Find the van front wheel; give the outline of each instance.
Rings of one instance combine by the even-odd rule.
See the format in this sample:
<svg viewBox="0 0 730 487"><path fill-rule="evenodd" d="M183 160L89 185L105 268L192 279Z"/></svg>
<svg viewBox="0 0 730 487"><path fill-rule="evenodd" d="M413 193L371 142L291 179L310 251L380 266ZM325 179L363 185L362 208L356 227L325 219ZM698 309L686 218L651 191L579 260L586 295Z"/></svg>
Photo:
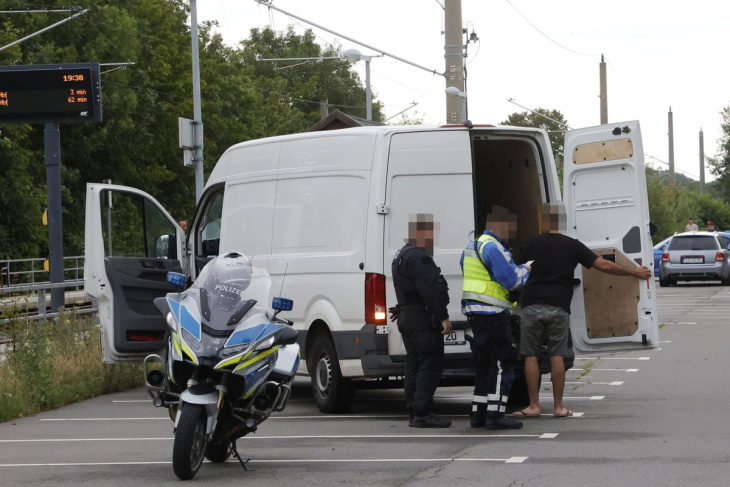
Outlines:
<svg viewBox="0 0 730 487"><path fill-rule="evenodd" d="M344 413L348 411L354 397L354 388L351 381L342 377L334 345L328 336L320 336L314 343L311 349L309 368L311 376L311 384L315 402L322 413Z"/></svg>

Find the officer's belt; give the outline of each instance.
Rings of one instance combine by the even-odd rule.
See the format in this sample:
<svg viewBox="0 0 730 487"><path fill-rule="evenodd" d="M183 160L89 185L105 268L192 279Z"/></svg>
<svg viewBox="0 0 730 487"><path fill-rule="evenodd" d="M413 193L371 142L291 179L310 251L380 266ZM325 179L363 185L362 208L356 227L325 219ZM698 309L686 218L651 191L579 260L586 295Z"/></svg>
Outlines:
<svg viewBox="0 0 730 487"><path fill-rule="evenodd" d="M428 311L427 306L424 304L408 304L404 305L398 305L399 309L402 310L411 310Z"/></svg>

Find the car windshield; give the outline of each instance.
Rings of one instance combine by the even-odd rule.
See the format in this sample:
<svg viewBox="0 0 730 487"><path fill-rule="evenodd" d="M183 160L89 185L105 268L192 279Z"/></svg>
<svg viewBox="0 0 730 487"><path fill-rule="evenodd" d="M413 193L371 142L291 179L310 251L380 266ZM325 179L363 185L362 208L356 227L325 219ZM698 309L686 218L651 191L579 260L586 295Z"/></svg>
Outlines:
<svg viewBox="0 0 730 487"><path fill-rule="evenodd" d="M676 237L673 238L670 242L667 249L669 251L689 251L712 250L716 250L720 247L716 238L708 235L708 236Z"/></svg>

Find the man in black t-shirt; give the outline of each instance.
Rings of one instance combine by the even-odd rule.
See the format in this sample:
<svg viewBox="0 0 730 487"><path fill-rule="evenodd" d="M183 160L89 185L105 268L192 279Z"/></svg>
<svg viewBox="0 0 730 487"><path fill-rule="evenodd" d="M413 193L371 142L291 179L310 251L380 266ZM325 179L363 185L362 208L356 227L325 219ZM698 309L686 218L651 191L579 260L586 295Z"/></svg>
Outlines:
<svg viewBox="0 0 730 487"><path fill-rule="evenodd" d="M553 385L554 417L571 416L573 412L563 406L563 395L565 379L564 357L567 353L570 307L572 301L574 272L578 264L614 275L632 276L646 281L653 276L646 266L626 267L599 257L579 241L560 233L561 229L565 229L565 213L562 204L543 204L541 227L542 233L529 242L522 251L521 261L531 265L531 274L523 291L521 315L521 340L520 351L525 360L525 373L530 401L529 407L512 415L518 417L536 417L540 415L540 409L538 393L539 369L537 358L546 339L551 365L551 378Z"/></svg>

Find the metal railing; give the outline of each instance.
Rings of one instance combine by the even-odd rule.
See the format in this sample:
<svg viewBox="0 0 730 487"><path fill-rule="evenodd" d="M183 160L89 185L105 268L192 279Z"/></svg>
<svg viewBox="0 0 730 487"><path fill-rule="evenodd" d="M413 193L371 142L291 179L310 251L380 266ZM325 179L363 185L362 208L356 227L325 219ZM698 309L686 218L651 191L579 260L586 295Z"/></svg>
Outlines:
<svg viewBox="0 0 730 487"><path fill-rule="evenodd" d="M77 292L73 293L66 292L65 307L84 304L74 309L75 315L92 314L98 310L94 306L89 305L90 301L86 295L78 289L83 289L84 280L75 280L61 283L43 283L8 286L0 288L0 315L6 310L16 311L24 309L22 319L35 320L44 320L58 316L57 312L48 312L50 301L50 290L61 288L67 289L76 288ZM12 319L0 319L0 326L9 323Z"/></svg>
<svg viewBox="0 0 730 487"><path fill-rule="evenodd" d="M46 259L41 258L31 259L0 260L0 288L7 287L17 288L18 286L50 283L50 272L44 269L44 263ZM69 257L64 257L64 280L75 281L83 280L83 276L84 256L73 256Z"/></svg>

